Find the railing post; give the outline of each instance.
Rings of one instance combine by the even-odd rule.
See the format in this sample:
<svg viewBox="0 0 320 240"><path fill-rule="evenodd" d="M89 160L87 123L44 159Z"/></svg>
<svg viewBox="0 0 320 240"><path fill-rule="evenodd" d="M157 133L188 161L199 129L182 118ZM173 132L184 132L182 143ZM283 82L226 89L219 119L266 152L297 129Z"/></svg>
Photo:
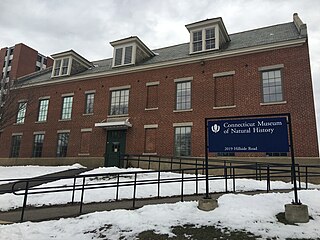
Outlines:
<svg viewBox="0 0 320 240"><path fill-rule="evenodd" d="M137 166L139 169L140 165L140 158L141 156L139 154L138 159L138 166Z"/></svg>
<svg viewBox="0 0 320 240"><path fill-rule="evenodd" d="M160 197L160 169L158 172L158 184L157 182L158 188L158 200Z"/></svg>
<svg viewBox="0 0 320 240"><path fill-rule="evenodd" d="M20 222L23 222L25 209L27 204L28 189L29 185L29 181L27 180L26 182L25 191L23 205L22 209Z"/></svg>
<svg viewBox="0 0 320 240"><path fill-rule="evenodd" d="M181 185L181 202L185 201L184 200L184 195L183 197L184 191L184 170L182 170L182 174Z"/></svg>
<svg viewBox="0 0 320 240"><path fill-rule="evenodd" d="M258 180L258 164L256 161L255 166L256 164L255 170L256 180Z"/></svg>
<svg viewBox="0 0 320 240"><path fill-rule="evenodd" d="M269 192L270 188L270 168L268 164L267 166L267 194Z"/></svg>
<svg viewBox="0 0 320 240"><path fill-rule="evenodd" d="M301 177L300 170L300 166L298 163L298 177L299 185L299 189L301 189Z"/></svg>
<svg viewBox="0 0 320 240"><path fill-rule="evenodd" d="M237 191L236 190L235 181L235 167L232 168L233 182L233 192Z"/></svg>
<svg viewBox="0 0 320 240"><path fill-rule="evenodd" d="M226 161L224 161L224 170L225 184L225 191L227 194L228 190L228 174L227 170Z"/></svg>
<svg viewBox="0 0 320 240"><path fill-rule="evenodd" d="M117 177L116 192L116 201L118 201L119 197L119 181L120 175L118 172Z"/></svg>
<svg viewBox="0 0 320 240"><path fill-rule="evenodd" d="M150 156L149 154L148 163L148 169L151 169L151 161Z"/></svg>
<svg viewBox="0 0 320 240"><path fill-rule="evenodd" d="M198 168L196 168L196 194L198 194Z"/></svg>
<svg viewBox="0 0 320 240"><path fill-rule="evenodd" d="M84 193L85 179L85 177L83 177L82 186L81 194L80 207L80 215L82 212L83 205Z"/></svg>
<svg viewBox="0 0 320 240"><path fill-rule="evenodd" d="M134 189L133 194L133 208L135 208L136 196L136 185L137 177L137 173L135 173L134 178L134 187L133 191Z"/></svg>
<svg viewBox="0 0 320 240"><path fill-rule="evenodd" d="M173 162L173 157L171 157L171 164L170 169L172 172Z"/></svg>
<svg viewBox="0 0 320 240"><path fill-rule="evenodd" d="M308 189L308 168L306 165L305 170L306 168L305 172L306 176L305 175L306 181L305 179L306 183L306 189Z"/></svg>
<svg viewBox="0 0 320 240"><path fill-rule="evenodd" d="M158 169L160 172L161 169L161 165L160 156L158 159Z"/></svg>
<svg viewBox="0 0 320 240"><path fill-rule="evenodd" d="M72 204L74 204L75 191L76 177L74 177L73 185L72 198Z"/></svg>

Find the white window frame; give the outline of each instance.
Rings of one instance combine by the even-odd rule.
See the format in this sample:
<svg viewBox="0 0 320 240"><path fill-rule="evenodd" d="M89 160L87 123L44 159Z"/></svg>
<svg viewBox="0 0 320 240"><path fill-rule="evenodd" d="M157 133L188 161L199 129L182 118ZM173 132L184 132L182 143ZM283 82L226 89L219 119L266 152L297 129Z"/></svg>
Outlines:
<svg viewBox="0 0 320 240"><path fill-rule="evenodd" d="M125 44L127 45L123 45L115 47L114 48L113 58L113 62L112 66L115 67L125 66L135 64L136 49L136 45L134 44ZM125 58L126 48L128 47L132 47L131 60L131 61L132 62L124 64ZM118 49L122 49L121 63L119 65L115 65L116 55L117 48Z"/></svg>
<svg viewBox="0 0 320 240"><path fill-rule="evenodd" d="M66 57L62 58L56 59L55 58L52 72L52 77L57 77L70 75L72 62L72 58L70 57ZM65 60L68 59L68 61L67 72L64 74L62 74L63 70L63 64L64 60ZM56 76L55 74L55 70L58 69L58 67L55 66L60 59L61 63L59 67L59 73Z"/></svg>
<svg viewBox="0 0 320 240"><path fill-rule="evenodd" d="M219 26L217 25L212 25L210 26L203 27L201 28L197 28L190 31L190 49L189 49L191 54L193 53L197 53L209 51L215 50L219 49ZM206 48L206 30L211 29L214 28L215 32L215 48L207 49ZM193 36L194 32L200 32L198 31L202 31L202 50L198 51L193 51L193 42L194 44Z"/></svg>

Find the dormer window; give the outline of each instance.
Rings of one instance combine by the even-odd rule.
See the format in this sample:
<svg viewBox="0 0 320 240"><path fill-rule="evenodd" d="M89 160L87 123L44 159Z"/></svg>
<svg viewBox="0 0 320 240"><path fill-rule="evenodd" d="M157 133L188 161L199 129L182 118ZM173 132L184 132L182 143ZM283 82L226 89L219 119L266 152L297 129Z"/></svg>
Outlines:
<svg viewBox="0 0 320 240"><path fill-rule="evenodd" d="M192 39L193 51L191 52L196 52L201 51L204 49L206 50L215 49L216 44L215 43L215 28L207 28L209 29L204 29L197 31L193 31L192 34Z"/></svg>
<svg viewBox="0 0 320 240"><path fill-rule="evenodd" d="M186 26L190 33L190 54L195 53L208 51L220 49L221 45L222 45L230 40L229 36L226 30L221 18L216 18L214 19L210 19L190 24Z"/></svg>
<svg viewBox="0 0 320 240"><path fill-rule="evenodd" d="M144 60L153 56L154 56L154 53L137 37L130 37L128 38L119 40L109 43L114 47L113 62L113 67L117 67L136 64Z"/></svg>
<svg viewBox="0 0 320 240"><path fill-rule="evenodd" d="M54 70L53 75L54 77L59 76L67 75L68 74L69 64L69 58L65 58L63 59L59 59L54 61Z"/></svg>
<svg viewBox="0 0 320 240"><path fill-rule="evenodd" d="M52 73L52 77L55 77L68 76L83 72L90 68L92 66L91 62L90 62L72 50L52 55L54 61Z"/></svg>
<svg viewBox="0 0 320 240"><path fill-rule="evenodd" d="M114 66L117 66L131 64L132 62L132 58L133 46L126 46L128 47L116 48L115 51Z"/></svg>

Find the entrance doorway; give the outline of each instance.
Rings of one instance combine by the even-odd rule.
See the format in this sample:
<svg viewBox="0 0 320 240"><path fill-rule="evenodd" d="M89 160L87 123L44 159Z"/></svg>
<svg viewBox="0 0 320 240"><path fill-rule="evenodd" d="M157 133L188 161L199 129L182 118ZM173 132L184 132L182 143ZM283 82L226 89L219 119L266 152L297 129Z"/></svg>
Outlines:
<svg viewBox="0 0 320 240"><path fill-rule="evenodd" d="M105 158L105 166L108 167L114 167L112 166L119 167L123 167L123 161L120 161L120 156L121 154L125 154L126 134L126 130L108 130L107 133L107 140Z"/></svg>

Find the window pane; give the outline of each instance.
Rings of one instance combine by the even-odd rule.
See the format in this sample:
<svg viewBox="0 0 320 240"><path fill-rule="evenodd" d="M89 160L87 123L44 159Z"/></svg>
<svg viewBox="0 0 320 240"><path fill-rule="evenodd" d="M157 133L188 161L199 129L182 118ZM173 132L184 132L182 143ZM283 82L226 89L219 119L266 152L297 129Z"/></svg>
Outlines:
<svg viewBox="0 0 320 240"><path fill-rule="evenodd" d="M197 32L193 32L193 52L200 51L202 50L202 31L195 31Z"/></svg>
<svg viewBox="0 0 320 240"><path fill-rule="evenodd" d="M43 99L45 100L40 100L39 104L38 119L39 123L41 121L46 121L47 119L48 107L49 103L49 99Z"/></svg>
<svg viewBox="0 0 320 240"><path fill-rule="evenodd" d="M121 65L122 61L122 53L123 49L121 48L119 48L114 51L116 51L115 54L115 66Z"/></svg>
<svg viewBox="0 0 320 240"><path fill-rule="evenodd" d="M86 94L86 100L85 113L88 114L93 113L94 101L94 95L95 97L94 93L89 93L91 94Z"/></svg>
<svg viewBox="0 0 320 240"><path fill-rule="evenodd" d="M176 86L176 110L180 110L189 109L191 108L191 82L184 82L180 83L177 83Z"/></svg>
<svg viewBox="0 0 320 240"><path fill-rule="evenodd" d="M110 113L110 115L117 115L128 114L128 109L129 95L129 91L127 88L126 90L122 90L112 91L111 94Z"/></svg>
<svg viewBox="0 0 320 240"><path fill-rule="evenodd" d="M67 152L69 137L69 133L60 133L58 134L57 151L57 157L65 157L67 156Z"/></svg>
<svg viewBox="0 0 320 240"><path fill-rule="evenodd" d="M125 53L124 64L128 64L131 63L132 55L132 46L127 47L125 49Z"/></svg>
<svg viewBox="0 0 320 240"><path fill-rule="evenodd" d="M191 154L191 127L176 127L175 130L175 155L178 156L190 156Z"/></svg>
<svg viewBox="0 0 320 240"><path fill-rule="evenodd" d="M274 70L270 71L262 72L263 95L263 101L266 102L272 102L283 101L283 93L281 75L281 71L279 70Z"/></svg>
<svg viewBox="0 0 320 240"><path fill-rule="evenodd" d="M14 135L16 136L12 136L11 149L10 156L11 158L15 158L19 157L20 147L21 143L22 135Z"/></svg>
<svg viewBox="0 0 320 240"><path fill-rule="evenodd" d="M44 138L44 134L38 134L34 135L34 137L33 152L32 157L41 157L42 155L43 144Z"/></svg>
<svg viewBox="0 0 320 240"><path fill-rule="evenodd" d="M60 74L63 75L67 74L68 70L68 68L69 58L67 58L63 59L62 73Z"/></svg>
<svg viewBox="0 0 320 240"><path fill-rule="evenodd" d="M20 102L18 105L18 111L17 116L16 123L24 123L25 119L26 110L27 104L27 102Z"/></svg>
<svg viewBox="0 0 320 240"><path fill-rule="evenodd" d="M63 100L61 116L61 119L71 119L72 107L73 100L73 96L68 96L70 97L64 97Z"/></svg>

